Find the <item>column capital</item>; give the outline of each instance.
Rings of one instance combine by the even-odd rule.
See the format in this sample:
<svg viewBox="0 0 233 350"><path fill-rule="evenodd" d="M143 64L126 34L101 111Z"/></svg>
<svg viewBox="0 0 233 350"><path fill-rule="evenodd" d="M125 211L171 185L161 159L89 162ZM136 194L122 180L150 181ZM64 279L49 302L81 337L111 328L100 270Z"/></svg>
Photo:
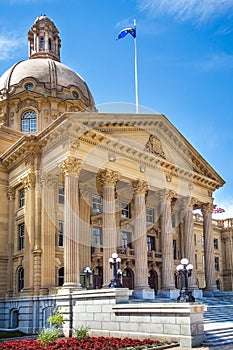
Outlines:
<svg viewBox="0 0 233 350"><path fill-rule="evenodd" d="M185 197L183 198L182 199L182 209L184 210L186 209L193 210L194 205L198 204L198 202L197 198L193 197Z"/></svg>
<svg viewBox="0 0 233 350"><path fill-rule="evenodd" d="M8 200L14 200L15 198L15 191L11 186L8 190L7 194Z"/></svg>
<svg viewBox="0 0 233 350"><path fill-rule="evenodd" d="M164 201L171 202L174 197L175 199L176 193L174 191L165 189L163 190L161 190L157 192L157 197L159 200L160 201Z"/></svg>
<svg viewBox="0 0 233 350"><path fill-rule="evenodd" d="M31 187L35 187L36 179L36 177L34 173L27 173L29 174L21 179L21 180L25 189L25 190L29 190Z"/></svg>
<svg viewBox="0 0 233 350"><path fill-rule="evenodd" d="M207 215L212 214L214 207L215 206L211 203L206 203L201 206L201 210L203 215Z"/></svg>
<svg viewBox="0 0 233 350"><path fill-rule="evenodd" d="M82 160L77 158L73 156L69 156L62 162L61 167L62 171L65 177L66 176L71 176L78 177L81 167Z"/></svg>
<svg viewBox="0 0 233 350"><path fill-rule="evenodd" d="M120 179L120 173L117 172L109 169L103 169L105 170L100 170L97 176L97 182L98 180L101 184L102 185L115 186L116 184Z"/></svg>
<svg viewBox="0 0 233 350"><path fill-rule="evenodd" d="M139 194L143 195L143 194L145 195L148 190L148 183L145 181L139 179L137 180L133 182L132 181L132 185L134 189L134 194L141 195Z"/></svg>

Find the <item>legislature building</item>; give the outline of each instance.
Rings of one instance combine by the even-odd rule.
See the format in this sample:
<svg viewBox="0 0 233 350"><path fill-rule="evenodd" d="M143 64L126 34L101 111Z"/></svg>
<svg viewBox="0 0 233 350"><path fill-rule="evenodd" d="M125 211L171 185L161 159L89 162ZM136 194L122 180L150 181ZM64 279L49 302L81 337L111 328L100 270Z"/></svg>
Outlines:
<svg viewBox="0 0 233 350"><path fill-rule="evenodd" d="M44 14L36 19L28 33L28 59L16 63L0 77L0 194L2 203L0 207L0 233L1 239L0 252L0 327L12 328L19 325L26 309L21 307L25 301L42 300L41 312L47 307L46 298L64 289L79 289L88 287L95 289L108 288L112 277L108 259L116 252L121 260L119 276L122 286L131 290L134 296L142 299L155 298L159 295L168 296L179 289L179 281L175 272L181 258L186 257L193 266L193 271L189 281L189 288L194 291L213 294L217 291L233 291L233 245L232 234L233 220L212 220L214 192L224 184L224 180L218 174L163 114L115 114L98 112L95 102L86 82L75 72L60 61L61 41L58 30L52 20ZM85 272L90 268L90 276Z"/></svg>

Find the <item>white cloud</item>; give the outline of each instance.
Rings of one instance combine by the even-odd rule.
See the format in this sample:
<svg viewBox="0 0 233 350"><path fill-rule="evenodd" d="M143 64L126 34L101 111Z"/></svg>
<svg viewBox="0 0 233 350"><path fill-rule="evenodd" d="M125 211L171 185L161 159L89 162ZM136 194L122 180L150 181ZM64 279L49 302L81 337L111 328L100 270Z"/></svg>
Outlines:
<svg viewBox="0 0 233 350"><path fill-rule="evenodd" d="M0 60L6 60L15 56L18 50L22 45L22 39L17 38L10 34L6 35L1 35L0 33Z"/></svg>
<svg viewBox="0 0 233 350"><path fill-rule="evenodd" d="M217 18L223 15L228 15L232 13L233 7L233 0L139 0L139 6L142 11L148 11L152 16L156 17L162 15L160 14L171 16L181 20L193 20L199 22L201 22L211 18Z"/></svg>

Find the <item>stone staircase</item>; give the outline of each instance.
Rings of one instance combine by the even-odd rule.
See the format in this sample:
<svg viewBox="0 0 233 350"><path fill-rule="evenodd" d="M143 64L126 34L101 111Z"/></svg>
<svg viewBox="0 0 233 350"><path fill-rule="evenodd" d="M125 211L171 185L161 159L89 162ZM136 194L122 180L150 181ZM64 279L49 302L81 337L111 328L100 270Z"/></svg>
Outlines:
<svg viewBox="0 0 233 350"><path fill-rule="evenodd" d="M224 345L232 344L232 350L233 348L233 299L232 295L227 297L203 298L202 302L207 305L207 310L204 314L204 329L206 338L202 346L214 346L216 347Z"/></svg>

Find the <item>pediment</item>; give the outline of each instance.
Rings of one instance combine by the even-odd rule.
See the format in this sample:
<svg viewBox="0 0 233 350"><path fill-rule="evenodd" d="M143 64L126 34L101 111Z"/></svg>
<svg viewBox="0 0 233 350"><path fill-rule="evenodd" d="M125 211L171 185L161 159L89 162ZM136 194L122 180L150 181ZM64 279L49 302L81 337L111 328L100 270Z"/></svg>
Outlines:
<svg viewBox="0 0 233 350"><path fill-rule="evenodd" d="M225 182L220 176L189 142L163 114L147 114L143 115L121 114L92 114L93 119L88 112L88 119L85 114L77 116L78 120L91 130L95 130L109 138L115 143L115 150L117 150L117 145L122 149L125 144L126 153L132 151L143 153L140 157L141 160L143 156L150 159L155 158L162 163L169 163L176 171L189 172L203 177L204 178L213 180L216 184L216 188L223 186Z"/></svg>
<svg viewBox="0 0 233 350"><path fill-rule="evenodd" d="M20 132L12 129L3 125L1 125L0 128L0 155L2 154L18 140L22 137L23 134Z"/></svg>

